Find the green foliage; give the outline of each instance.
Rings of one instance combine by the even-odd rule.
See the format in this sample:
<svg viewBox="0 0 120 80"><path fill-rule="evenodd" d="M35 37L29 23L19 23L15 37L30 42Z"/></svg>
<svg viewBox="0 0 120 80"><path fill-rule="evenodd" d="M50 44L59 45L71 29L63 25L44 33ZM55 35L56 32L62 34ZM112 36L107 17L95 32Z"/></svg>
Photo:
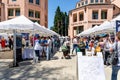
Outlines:
<svg viewBox="0 0 120 80"><path fill-rule="evenodd" d="M63 12L61 11L59 6L58 6L55 13L54 20L54 24L52 28L50 29L56 32L61 35L66 36L68 35L68 25L69 21L67 20L69 20L68 16L66 12Z"/></svg>

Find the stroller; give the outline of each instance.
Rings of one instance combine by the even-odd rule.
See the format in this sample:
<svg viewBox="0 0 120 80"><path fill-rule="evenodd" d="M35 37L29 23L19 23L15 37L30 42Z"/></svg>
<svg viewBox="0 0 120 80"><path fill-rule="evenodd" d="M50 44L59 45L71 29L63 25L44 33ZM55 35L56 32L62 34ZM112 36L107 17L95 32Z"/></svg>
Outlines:
<svg viewBox="0 0 120 80"><path fill-rule="evenodd" d="M61 59L65 58L66 59L71 59L70 54L69 56L70 50L70 46L64 46L64 44L61 48L63 53L63 57Z"/></svg>

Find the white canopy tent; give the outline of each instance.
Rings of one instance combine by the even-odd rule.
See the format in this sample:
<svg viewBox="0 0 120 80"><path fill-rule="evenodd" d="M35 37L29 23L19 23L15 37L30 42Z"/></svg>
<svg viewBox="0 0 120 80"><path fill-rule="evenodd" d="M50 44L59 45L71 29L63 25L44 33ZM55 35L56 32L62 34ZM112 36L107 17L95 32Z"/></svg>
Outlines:
<svg viewBox="0 0 120 80"><path fill-rule="evenodd" d="M42 26L36 22L35 21L35 25L39 26L41 28L45 31L47 36L50 36L55 35L59 36L60 35L55 32L46 28L44 27L46 26Z"/></svg>
<svg viewBox="0 0 120 80"><path fill-rule="evenodd" d="M95 26L89 31L89 35L93 35L93 33L100 27L96 25L97 26ZM95 35L95 34L94 33L94 35Z"/></svg>
<svg viewBox="0 0 120 80"><path fill-rule="evenodd" d="M21 32L34 33L32 34L37 33L45 34L48 33L44 30L42 29L44 28L37 26L39 25L35 25L35 23L34 23L30 20L24 16L23 15L6 21L0 22L0 32L4 32L4 31L8 33L12 33L13 30L15 30L19 32Z"/></svg>
<svg viewBox="0 0 120 80"><path fill-rule="evenodd" d="M96 26L92 28L82 32L83 33L81 33L76 36L80 36L85 35L86 36L94 34L96 35L102 33L115 32L116 26L116 20L120 20L120 15L118 15L118 16L110 21L106 21L102 24L100 26Z"/></svg>
<svg viewBox="0 0 120 80"><path fill-rule="evenodd" d="M86 30L77 35L78 36L84 36L88 35L89 31L93 28L90 28Z"/></svg>
<svg viewBox="0 0 120 80"><path fill-rule="evenodd" d="M90 28L77 35L78 36L89 36L90 35L94 32L95 32L98 27L97 24L94 28Z"/></svg>
<svg viewBox="0 0 120 80"><path fill-rule="evenodd" d="M39 32L43 32L44 33L42 29L43 28L41 28L36 25L34 24L36 23L34 23L30 20L26 18L26 17L22 15L22 16L17 17L13 19L1 22L0 23L0 29L1 31L5 30L9 31L13 31L14 35L14 47L15 45L14 50L14 66L16 66L16 30L23 32L23 31L25 32L29 31L28 32L30 31L34 33L37 33L39 30Z"/></svg>
<svg viewBox="0 0 120 80"><path fill-rule="evenodd" d="M59 34L49 29L46 30L48 30L54 35L61 36Z"/></svg>
<svg viewBox="0 0 120 80"><path fill-rule="evenodd" d="M17 17L13 19L8 20L6 21L0 22L0 29L7 30L11 30L15 29L18 30L16 29L21 30L27 30L34 29L34 27L36 27L33 22L28 19L24 16L23 15L18 17Z"/></svg>
<svg viewBox="0 0 120 80"><path fill-rule="evenodd" d="M107 27L109 26L110 28L111 24L109 21L105 21L104 23L99 26L98 26L94 28L95 30L91 33L96 35L97 34L109 32L113 32L115 30L111 28L111 29Z"/></svg>
<svg viewBox="0 0 120 80"><path fill-rule="evenodd" d="M49 33L51 32L47 30L47 29L36 22L35 21L35 25L36 25L42 29L42 30L46 33L41 35L43 35L46 36L44 35L49 36L53 34Z"/></svg>
<svg viewBox="0 0 120 80"><path fill-rule="evenodd" d="M115 32L116 26L116 20L120 20L120 15L118 15L118 16L110 21L106 21L102 24L98 27L100 28L94 33L98 34L100 33L104 33L107 32L105 33L110 32Z"/></svg>
<svg viewBox="0 0 120 80"><path fill-rule="evenodd" d="M120 20L120 15L118 15L118 16L111 20L110 23L111 21L111 26L107 26L108 29L113 29L115 33L116 25L116 21L119 20Z"/></svg>

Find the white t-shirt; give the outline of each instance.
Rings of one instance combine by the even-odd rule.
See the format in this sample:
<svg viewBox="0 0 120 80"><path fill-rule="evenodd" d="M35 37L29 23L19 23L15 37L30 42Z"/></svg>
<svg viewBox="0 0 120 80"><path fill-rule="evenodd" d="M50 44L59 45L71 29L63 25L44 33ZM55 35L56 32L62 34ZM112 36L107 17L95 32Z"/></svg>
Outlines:
<svg viewBox="0 0 120 80"><path fill-rule="evenodd" d="M51 47L52 46L52 42L51 39L48 39L48 46Z"/></svg>
<svg viewBox="0 0 120 80"><path fill-rule="evenodd" d="M77 44L77 39L75 37L73 40L73 44Z"/></svg>
<svg viewBox="0 0 120 80"><path fill-rule="evenodd" d="M38 38L36 41L35 39L35 43L34 50L41 50L42 48L40 45Z"/></svg>

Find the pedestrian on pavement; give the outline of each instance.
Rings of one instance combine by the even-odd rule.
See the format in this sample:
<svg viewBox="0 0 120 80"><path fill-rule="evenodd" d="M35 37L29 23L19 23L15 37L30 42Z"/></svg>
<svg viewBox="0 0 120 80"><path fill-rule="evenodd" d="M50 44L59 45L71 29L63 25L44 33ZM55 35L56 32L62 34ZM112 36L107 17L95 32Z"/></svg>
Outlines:
<svg viewBox="0 0 120 80"><path fill-rule="evenodd" d="M3 51L4 50L6 41L4 38L5 37L2 37L1 42L1 46Z"/></svg>
<svg viewBox="0 0 120 80"><path fill-rule="evenodd" d="M110 51L112 51L116 50L117 47L117 49L118 63L116 65L112 65L112 71L111 80L119 80L117 78L118 72L120 69L120 33L119 31L116 35L116 41L118 42L113 44L112 48L110 48ZM117 45L117 46L116 47L116 45Z"/></svg>
<svg viewBox="0 0 120 80"><path fill-rule="evenodd" d="M73 54L74 49L77 55L77 51L78 43L76 35L73 40L73 45L72 54Z"/></svg>
<svg viewBox="0 0 120 80"><path fill-rule="evenodd" d="M39 40L40 36L39 35L35 41L35 47L34 45L35 54L35 59L39 58L38 59L40 62L40 54L42 47L40 46L40 42L42 41Z"/></svg>
<svg viewBox="0 0 120 80"><path fill-rule="evenodd" d="M8 38L9 45L8 45L10 50L12 50L13 44L13 42L10 36Z"/></svg>
<svg viewBox="0 0 120 80"><path fill-rule="evenodd" d="M46 44L47 46L46 58L47 56L46 60L50 60L51 56L51 51L52 45L52 41L50 37L48 37L48 40Z"/></svg>
<svg viewBox="0 0 120 80"><path fill-rule="evenodd" d="M107 35L104 41L104 49L103 47L104 57L105 57L104 60L104 64L107 65L108 65L107 62L108 56L110 55L110 51L109 50L112 45L112 41L110 40L109 35Z"/></svg>

